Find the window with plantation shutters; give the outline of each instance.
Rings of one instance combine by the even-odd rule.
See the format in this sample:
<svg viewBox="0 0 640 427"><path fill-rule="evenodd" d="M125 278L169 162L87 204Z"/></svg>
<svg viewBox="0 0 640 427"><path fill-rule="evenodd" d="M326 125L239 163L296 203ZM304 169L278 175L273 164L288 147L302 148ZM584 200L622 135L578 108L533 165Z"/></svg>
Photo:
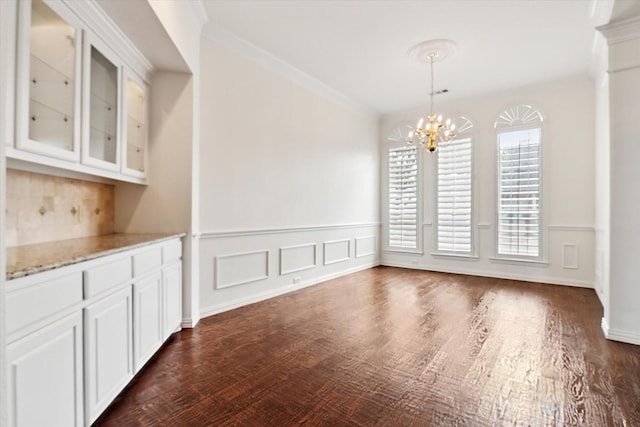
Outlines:
<svg viewBox="0 0 640 427"><path fill-rule="evenodd" d="M520 104L508 108L501 113L494 124L498 137L498 175L497 256L527 258L541 258L541 189L540 185L541 137L543 118L541 112L530 105Z"/></svg>
<svg viewBox="0 0 640 427"><path fill-rule="evenodd" d="M405 146L397 148L390 148L388 154L388 245L390 249L413 250L418 249L418 154L416 146Z"/></svg>
<svg viewBox="0 0 640 427"><path fill-rule="evenodd" d="M499 195L498 218L498 254L531 257L538 257L540 253L540 153L540 128L499 133Z"/></svg>
<svg viewBox="0 0 640 427"><path fill-rule="evenodd" d="M472 250L472 144L470 136L466 138L459 138L448 143L439 145L437 152L438 156L437 169L437 250L465 254L470 254Z"/></svg>

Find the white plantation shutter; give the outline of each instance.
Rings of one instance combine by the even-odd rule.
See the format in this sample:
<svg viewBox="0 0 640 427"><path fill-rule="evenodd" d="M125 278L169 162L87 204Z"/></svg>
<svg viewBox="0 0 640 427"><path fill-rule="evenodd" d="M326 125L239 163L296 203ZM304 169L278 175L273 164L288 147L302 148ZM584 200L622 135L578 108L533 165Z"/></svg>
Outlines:
<svg viewBox="0 0 640 427"><path fill-rule="evenodd" d="M472 151L471 137L452 141L446 144L439 145L438 149L437 186L437 250L446 251L465 253L471 253L472 195Z"/></svg>
<svg viewBox="0 0 640 427"><path fill-rule="evenodd" d="M539 257L540 251L540 128L508 132L499 134L499 198L498 221L498 254L534 257Z"/></svg>
<svg viewBox="0 0 640 427"><path fill-rule="evenodd" d="M389 217L388 240L388 246L393 248L412 249L417 249L418 215L418 153L415 145L398 148L390 148L388 156L388 180L389 184L388 193L388 213Z"/></svg>

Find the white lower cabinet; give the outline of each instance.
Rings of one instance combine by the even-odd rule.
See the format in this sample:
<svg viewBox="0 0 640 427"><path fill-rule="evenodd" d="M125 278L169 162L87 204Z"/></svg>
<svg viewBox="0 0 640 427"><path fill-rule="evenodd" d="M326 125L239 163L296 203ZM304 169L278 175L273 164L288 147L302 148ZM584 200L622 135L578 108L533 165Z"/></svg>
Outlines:
<svg viewBox="0 0 640 427"><path fill-rule="evenodd" d="M49 271L7 281L7 313L9 408L8 419L10 427L71 427L90 426L102 413L172 333L180 329L182 297L182 247L180 239L176 238L121 252Z"/></svg>
<svg viewBox="0 0 640 427"><path fill-rule="evenodd" d="M7 350L9 373L9 426L57 426L66 427L83 425L83 375L82 354L83 350L82 317L79 312L58 320L8 345Z"/></svg>
<svg viewBox="0 0 640 427"><path fill-rule="evenodd" d="M164 340L162 326L162 276L160 271L157 272L141 280L135 282L133 286L134 316L134 330L133 334L134 340L134 368L137 373L151 357L160 347Z"/></svg>
<svg viewBox="0 0 640 427"><path fill-rule="evenodd" d="M167 338L174 332L180 328L182 317L182 266L181 262L177 262L163 269L163 333L163 341Z"/></svg>
<svg viewBox="0 0 640 427"><path fill-rule="evenodd" d="M85 335L85 403L87 426L93 422L128 383L133 377L132 324L132 294L130 285L95 303L84 308Z"/></svg>

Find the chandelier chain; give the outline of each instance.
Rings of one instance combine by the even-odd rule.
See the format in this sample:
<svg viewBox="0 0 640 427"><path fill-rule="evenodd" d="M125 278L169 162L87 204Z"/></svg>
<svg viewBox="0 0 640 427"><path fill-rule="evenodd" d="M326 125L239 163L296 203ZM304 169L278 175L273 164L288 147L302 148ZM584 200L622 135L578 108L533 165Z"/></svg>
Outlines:
<svg viewBox="0 0 640 427"><path fill-rule="evenodd" d="M431 80L430 101L430 115L433 115L433 106L434 86L434 79L433 64L434 54L430 54L429 56L430 60L430 74Z"/></svg>

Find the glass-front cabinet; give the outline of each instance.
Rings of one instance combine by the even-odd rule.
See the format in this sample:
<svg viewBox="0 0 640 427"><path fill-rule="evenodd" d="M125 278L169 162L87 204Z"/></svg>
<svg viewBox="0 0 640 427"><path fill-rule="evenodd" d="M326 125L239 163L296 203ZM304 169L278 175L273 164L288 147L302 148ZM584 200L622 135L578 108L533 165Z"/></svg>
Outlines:
<svg viewBox="0 0 640 427"><path fill-rule="evenodd" d="M46 4L41 0L19 2L21 22L19 39L17 108L18 114L16 148L23 150L65 160L79 161L80 74L80 51L82 33L77 22L72 23L73 17L69 12L63 17L64 10L54 3Z"/></svg>
<svg viewBox="0 0 640 427"><path fill-rule="evenodd" d="M93 38L88 36L85 43L84 69L85 73L83 96L84 110L82 160L87 165L109 170L118 171L120 166L119 159L120 126L119 113L119 94L121 67L113 53L106 47Z"/></svg>
<svg viewBox="0 0 640 427"><path fill-rule="evenodd" d="M86 14L95 13L95 9L82 2L77 3L48 0L21 0L19 4L18 42L16 84L16 146L7 148L7 157L88 174L144 184L148 168L147 157L148 113L148 84L153 68L131 44L125 41L117 28L89 28L86 23L100 21Z"/></svg>
<svg viewBox="0 0 640 427"><path fill-rule="evenodd" d="M146 165L147 157L146 158L147 138L146 126L147 108L146 85L140 80L135 78L132 74L125 72L124 84L123 107L123 118L125 125L123 135L123 151L122 172L128 175L144 177L147 169Z"/></svg>

